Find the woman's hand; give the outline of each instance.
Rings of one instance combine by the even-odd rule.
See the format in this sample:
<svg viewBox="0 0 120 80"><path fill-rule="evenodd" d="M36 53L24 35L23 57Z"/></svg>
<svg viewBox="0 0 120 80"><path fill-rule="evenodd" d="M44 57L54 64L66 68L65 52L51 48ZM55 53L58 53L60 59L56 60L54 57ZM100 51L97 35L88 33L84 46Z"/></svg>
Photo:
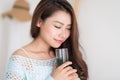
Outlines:
<svg viewBox="0 0 120 80"><path fill-rule="evenodd" d="M71 80L78 80L78 74L76 73L74 73L70 76L73 76L73 79Z"/></svg>
<svg viewBox="0 0 120 80"><path fill-rule="evenodd" d="M62 65L54 69L51 75L52 75L52 77L56 80L77 80L78 76L76 72L77 72L77 70L72 68L71 66L68 66L72 64L73 63L69 61L62 64Z"/></svg>

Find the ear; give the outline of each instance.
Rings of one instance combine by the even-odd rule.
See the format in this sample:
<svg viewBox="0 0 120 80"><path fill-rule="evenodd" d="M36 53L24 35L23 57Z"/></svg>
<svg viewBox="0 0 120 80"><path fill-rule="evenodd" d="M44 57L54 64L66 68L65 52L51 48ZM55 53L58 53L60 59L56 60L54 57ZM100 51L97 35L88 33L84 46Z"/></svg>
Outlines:
<svg viewBox="0 0 120 80"><path fill-rule="evenodd" d="M42 20L40 19L38 19L36 26L39 27L41 26L42 22Z"/></svg>

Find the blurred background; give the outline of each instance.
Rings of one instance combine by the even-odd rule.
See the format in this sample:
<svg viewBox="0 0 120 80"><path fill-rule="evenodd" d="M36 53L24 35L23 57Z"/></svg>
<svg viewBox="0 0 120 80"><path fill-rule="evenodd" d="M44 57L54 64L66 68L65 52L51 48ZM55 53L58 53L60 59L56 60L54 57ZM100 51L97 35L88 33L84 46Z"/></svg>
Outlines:
<svg viewBox="0 0 120 80"><path fill-rule="evenodd" d="M120 75L119 77L120 71L120 45L120 1L118 0L68 0L74 7L75 9L78 21L80 34L80 42L84 49L85 53L84 58L86 61L88 65L89 73L89 80L120 80ZM30 42L32 39L30 36L30 26L31 20L25 21L20 21L15 18L6 17L2 17L2 13L3 14L6 12L11 11L14 5L16 0L0 0L0 80L4 80L4 76L5 74L6 68L9 58L13 52L17 49ZM33 11L37 4L40 0L26 0L27 3L29 3L29 8L30 8L29 12L32 16L33 12Z"/></svg>

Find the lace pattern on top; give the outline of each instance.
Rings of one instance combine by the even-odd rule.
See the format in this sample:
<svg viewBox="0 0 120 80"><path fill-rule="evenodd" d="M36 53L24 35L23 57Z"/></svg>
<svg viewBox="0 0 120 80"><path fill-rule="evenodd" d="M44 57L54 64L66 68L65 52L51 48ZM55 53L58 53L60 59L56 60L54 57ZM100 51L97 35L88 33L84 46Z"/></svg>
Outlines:
<svg viewBox="0 0 120 80"><path fill-rule="evenodd" d="M12 55L10 59L10 65L8 66L14 66L14 68L11 68L15 70L13 71L12 72L10 68L10 71L7 72L6 77L7 79L5 80L26 80L24 78L26 77L21 75L21 74L18 73L20 72L16 72L18 68L19 69L20 67L21 72L24 68L26 72L27 70L27 73L31 74L29 73L33 72L33 68L35 68L35 66L38 67L43 66L41 67L48 66L54 66L56 63L56 58L54 58L46 60L38 60L32 59L18 55ZM13 65L14 64L16 65ZM24 72L23 74L24 75Z"/></svg>
<svg viewBox="0 0 120 80"><path fill-rule="evenodd" d="M24 80L24 78L17 73L9 72L7 72L6 77L7 79L14 80Z"/></svg>
<svg viewBox="0 0 120 80"><path fill-rule="evenodd" d="M16 55L12 55L11 60L12 62L16 62L20 64L21 64L21 66L25 68L29 73L33 70L33 65L36 66L52 66L56 65L56 58L54 58L47 60L38 60L27 58L22 56Z"/></svg>
<svg viewBox="0 0 120 80"><path fill-rule="evenodd" d="M22 62L22 65L33 65L34 64L36 66L52 66L56 65L56 58L54 58L46 60L38 60L32 59L25 57L17 55L12 55L11 59L12 57L12 61L16 61L21 64Z"/></svg>

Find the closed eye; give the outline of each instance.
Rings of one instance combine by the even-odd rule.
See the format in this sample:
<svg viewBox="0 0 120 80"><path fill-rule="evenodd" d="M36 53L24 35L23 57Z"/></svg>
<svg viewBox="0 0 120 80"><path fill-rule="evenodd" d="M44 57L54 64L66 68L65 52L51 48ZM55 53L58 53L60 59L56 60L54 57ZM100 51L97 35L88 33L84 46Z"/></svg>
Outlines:
<svg viewBox="0 0 120 80"><path fill-rule="evenodd" d="M66 28L67 30L71 30L71 28Z"/></svg>
<svg viewBox="0 0 120 80"><path fill-rule="evenodd" d="M62 27L56 26L53 27L60 29Z"/></svg>

